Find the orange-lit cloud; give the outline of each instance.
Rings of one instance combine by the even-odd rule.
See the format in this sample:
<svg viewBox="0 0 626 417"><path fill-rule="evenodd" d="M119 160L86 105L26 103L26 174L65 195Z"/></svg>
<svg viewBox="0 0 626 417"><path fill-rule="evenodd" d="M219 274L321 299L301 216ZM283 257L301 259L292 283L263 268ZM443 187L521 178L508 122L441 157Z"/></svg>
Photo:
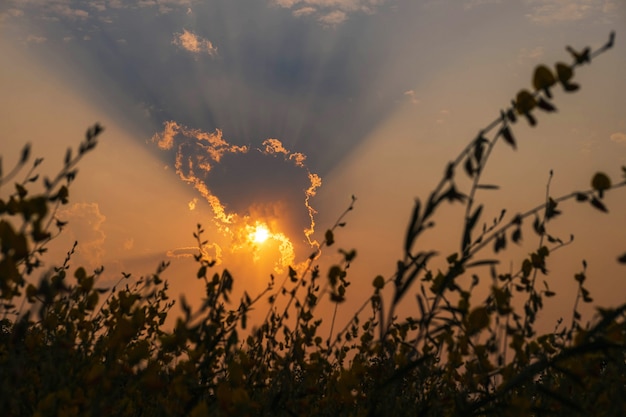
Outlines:
<svg viewBox="0 0 626 417"><path fill-rule="evenodd" d="M610 135L610 139L614 142L618 143L622 143L626 144L626 133L622 132L616 132Z"/></svg>
<svg viewBox="0 0 626 417"><path fill-rule="evenodd" d="M288 150L279 139L272 138L266 139L259 148L232 144L225 140L221 130L217 129L211 133L186 127L174 121L164 123L163 131L154 135L152 140L161 150L175 150L174 163L176 172L182 180L192 185L209 204L214 224L228 242L229 253L244 251L250 252L254 260L259 260L262 247L273 247L278 254L274 262L274 269L280 273L290 266L296 266L296 247L303 243L308 248L317 247L317 243L310 238L315 229L315 210L309 201L316 193L322 182L318 175L309 171L305 164L306 155ZM220 261L223 249L215 243L211 243L213 253L210 258ZM171 251L170 256L190 256L189 251ZM197 198L188 203L190 211L198 208ZM256 236L260 227L267 234L264 240Z"/></svg>
<svg viewBox="0 0 626 417"><path fill-rule="evenodd" d="M205 53L212 57L217 55L218 51L212 42L197 35L185 29L184 29L182 33L175 33L172 43L190 52L197 54Z"/></svg>
<svg viewBox="0 0 626 417"><path fill-rule="evenodd" d="M357 12L366 13L370 14L375 12L376 8L384 3L387 0L284 0L271 0L274 5L292 10L292 14L296 17L307 16L311 15L316 17L319 22L325 26L335 26L342 23L347 19L349 14Z"/></svg>

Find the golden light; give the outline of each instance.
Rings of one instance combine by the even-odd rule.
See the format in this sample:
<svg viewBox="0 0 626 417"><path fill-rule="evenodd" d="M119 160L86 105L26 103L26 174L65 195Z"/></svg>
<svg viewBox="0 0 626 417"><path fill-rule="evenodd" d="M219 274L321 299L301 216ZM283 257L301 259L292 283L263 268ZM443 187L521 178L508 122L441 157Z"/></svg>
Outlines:
<svg viewBox="0 0 626 417"><path fill-rule="evenodd" d="M257 224L252 234L252 238L253 242L260 244L264 243L269 237L270 233L266 226L265 226L261 224Z"/></svg>

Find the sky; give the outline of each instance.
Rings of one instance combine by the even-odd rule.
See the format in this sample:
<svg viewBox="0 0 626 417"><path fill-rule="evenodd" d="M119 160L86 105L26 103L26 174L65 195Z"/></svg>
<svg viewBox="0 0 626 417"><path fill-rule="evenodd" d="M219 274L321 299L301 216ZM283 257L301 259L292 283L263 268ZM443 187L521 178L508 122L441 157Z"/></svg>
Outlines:
<svg viewBox="0 0 626 417"><path fill-rule="evenodd" d="M357 249L357 257L349 269L353 282L341 311L345 318L370 295L375 275L391 276L402 249L404 233L415 198L424 199L441 178L445 165L507 106L521 88L531 88L534 67L573 60L564 46L599 48L615 30L615 47L574 73L581 90L572 94L555 91L556 114L538 114L538 127L516 124L517 151L503 145L495 149L485 174L485 182L500 184L501 190L478 193L485 206L484 222L506 208L510 216L544 202L549 171L554 172L549 191L556 196L589 187L591 175L601 170L618 182L626 159L626 5L620 0L430 0L82 0L4 0L0 5L0 88L0 147L5 166L16 160L24 143L32 143L34 154L47 159L42 169L51 174L60 167L66 147L77 145L87 127L98 121L106 128L97 150L81 162L78 179L71 187L71 203L56 214L71 224L53 244L48 265L59 264L74 240L80 241L73 263L93 268L105 265L104 283L116 282L122 271L138 276L153 272L161 260L172 261L166 275L175 293L198 300L202 292L191 255L198 251L192 234L199 222L205 228L206 255L217 261L215 272L225 267L234 272L236 288L254 294L265 288L270 274L283 278L289 265L300 267L356 195L356 205L336 234L336 244L321 255L322 272L341 259L336 248ZM626 192L621 189L607 195L608 215L572 202L549 229L565 238L574 233L575 242L553 254L547 282L559 294L544 314L548 326L570 313L576 289L573 276L587 259L591 292L599 304L615 305L626 300L626 270L615 261L626 249ZM418 246L440 252L432 267L459 248L461 211L454 205L441 211L436 227ZM503 271L512 270L539 244L528 230L522 246L505 252ZM408 300L403 311L410 315L416 307Z"/></svg>

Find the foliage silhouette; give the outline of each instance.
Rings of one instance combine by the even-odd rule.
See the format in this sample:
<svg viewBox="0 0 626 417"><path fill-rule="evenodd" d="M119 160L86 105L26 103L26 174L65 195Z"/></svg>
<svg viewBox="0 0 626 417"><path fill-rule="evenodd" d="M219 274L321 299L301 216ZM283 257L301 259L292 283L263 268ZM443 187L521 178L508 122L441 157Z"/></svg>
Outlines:
<svg viewBox="0 0 626 417"><path fill-rule="evenodd" d="M336 305L344 301L349 284L348 269L357 252L340 250L343 260L322 276L318 263L319 251L310 256L305 271L290 270L278 287L272 278L266 290L252 299L246 292L238 303L231 301L234 277L227 271L210 274L214 262L205 256L202 225L193 233L198 245L198 279L205 283L205 301L196 312L181 298L182 313L171 330L163 325L174 304L162 275L168 263L161 263L153 274L135 279L126 273L111 290L96 286L102 267L90 274L82 266L71 272L70 261L76 247L71 248L62 265L42 274L38 284L33 275L42 268L41 257L47 245L66 225L55 218L56 208L67 203L79 160L95 147L102 129L98 124L89 129L75 156L68 149L61 172L52 179L43 178L44 192L31 196L27 187L38 181L39 158L6 201L0 199L0 291L2 319L0 323L0 408L6 416L144 415L157 416L253 415L370 416L394 415L455 416L517 416L626 415L626 303L616 308L598 308L598 318L585 324L578 309L579 302L593 302L586 285L586 262L574 278L578 289L570 324L561 323L552 333L536 334L537 313L555 292L536 283L547 271L549 254L569 243L549 233L549 220L562 214L562 204L571 199L608 212L603 195L626 185L626 166L623 179L614 184L605 173L593 176L590 189L552 198L548 181L545 203L507 219L505 212L479 229L484 206L477 201L477 191L498 189L497 185L481 183L481 175L499 138L514 149L517 145L511 129L521 115L533 126L539 124L535 111L554 112L552 88L559 82L566 92L577 91L572 71L613 46L614 34L599 51L568 49L575 59L572 65L557 63L554 71L543 65L536 69L532 82L535 91L521 90L508 108L449 163L440 182L424 202L416 200L404 240L404 255L391 278L374 277L372 294L343 329L334 332L334 315L329 336L323 338L315 310L325 299ZM465 208L458 252L447 256L447 271L435 273L428 267L436 252L413 250L424 231L433 227L436 211L445 203L461 203ZM538 236L538 248L521 262L517 273L498 272L498 257L510 242L519 243L526 228ZM415 317L398 318L394 310L413 288L417 288ZM320 249L333 245L355 198L326 234ZM248 329L249 310L269 300L267 315L259 326ZM16 167L0 179L3 187L24 169L31 153L27 145ZM473 291L483 279L491 282L488 298L476 302ZM456 179L459 168L471 181L469 190L463 191ZM391 286L391 298L385 301L384 290ZM484 254L490 245L496 255Z"/></svg>

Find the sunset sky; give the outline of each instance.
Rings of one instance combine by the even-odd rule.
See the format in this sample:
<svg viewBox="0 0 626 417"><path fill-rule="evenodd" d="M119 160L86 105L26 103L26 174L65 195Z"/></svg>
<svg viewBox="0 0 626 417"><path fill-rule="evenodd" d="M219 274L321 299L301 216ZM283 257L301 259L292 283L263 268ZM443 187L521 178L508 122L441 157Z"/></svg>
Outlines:
<svg viewBox="0 0 626 417"><path fill-rule="evenodd" d="M173 261L166 275L174 291L198 299L202 292L190 254L197 253L192 235L198 222L204 226L208 254L234 273L237 287L253 294L263 289L271 272L282 278L286 267L304 261L355 195L357 204L336 236L337 243L322 254L322 272L339 259L337 248L358 250L349 274L353 282L342 310L346 317L369 296L374 276L390 276L401 253L405 230L415 197L424 199L442 176L446 164L524 88L532 88L531 76L536 65L573 61L564 46L599 48L615 30L615 47L575 72L581 91L571 94L555 89L556 114L538 113L538 127L516 124L517 152L502 144L496 148L485 173L485 182L501 185L500 191L482 191L477 197L486 203L484 222L507 207L509 217L544 202L549 170L555 171L550 193L555 196L588 188L594 172L604 171L618 183L626 155L626 4L619 0L203 0L47 0L7 0L0 2L0 150L5 168L18 158L20 147L30 141L35 155L46 157L42 170L50 175L60 167L66 147L77 145L87 127L98 121L106 128L97 149L82 162L77 180L70 190L71 203L57 215L71 223L50 254L50 265L59 263L76 238L80 245L74 263L94 268L105 264L104 282L115 282L123 270L137 276L153 272L160 260ZM608 216L574 201L562 207L565 214L551 223L552 231L565 238L574 233L574 243L552 255L547 283L559 294L545 314L549 324L570 313L576 289L573 275L587 259L591 293L601 305L626 302L626 267L615 262L626 250L626 188L607 195ZM442 259L459 248L461 211L452 206L440 212L435 229L419 242L420 248L439 250ZM538 240L526 229L524 246L506 252L501 271L516 271L523 256L537 248ZM254 235L258 224L265 225L266 232ZM411 313L413 299L404 308Z"/></svg>

